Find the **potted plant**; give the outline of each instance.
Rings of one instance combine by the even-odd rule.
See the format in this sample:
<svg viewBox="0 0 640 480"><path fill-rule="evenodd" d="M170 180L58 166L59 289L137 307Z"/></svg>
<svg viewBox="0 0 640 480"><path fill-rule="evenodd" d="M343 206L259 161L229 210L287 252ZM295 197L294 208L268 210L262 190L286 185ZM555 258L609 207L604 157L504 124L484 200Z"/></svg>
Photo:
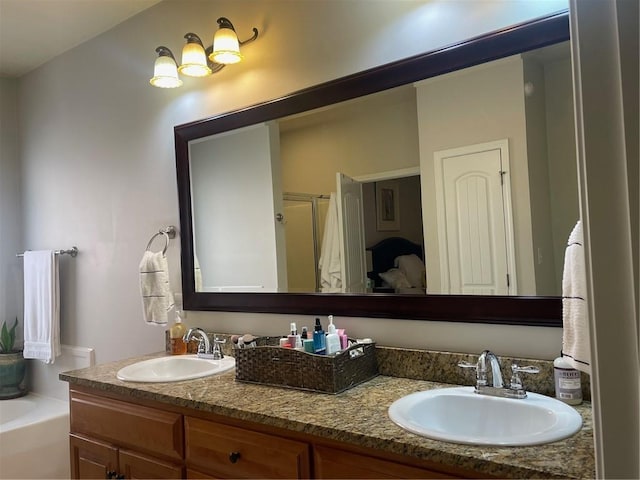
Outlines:
<svg viewBox="0 0 640 480"><path fill-rule="evenodd" d="M16 329L18 324L17 317L12 327L8 328L7 322L3 322L0 332L0 400L14 398L22 396L27 393L25 382L26 361L21 350L15 348Z"/></svg>

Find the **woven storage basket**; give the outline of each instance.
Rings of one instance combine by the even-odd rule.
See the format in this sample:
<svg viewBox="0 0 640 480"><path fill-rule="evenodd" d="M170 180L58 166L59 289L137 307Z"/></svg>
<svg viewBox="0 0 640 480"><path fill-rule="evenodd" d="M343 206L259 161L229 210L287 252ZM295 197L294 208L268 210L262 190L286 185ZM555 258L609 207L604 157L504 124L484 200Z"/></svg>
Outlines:
<svg viewBox="0 0 640 480"><path fill-rule="evenodd" d="M236 380L244 382L254 383L334 394L342 392L371 378L378 374L375 353L375 343L355 344L335 355L319 355L277 346L261 346L233 350L236 361Z"/></svg>

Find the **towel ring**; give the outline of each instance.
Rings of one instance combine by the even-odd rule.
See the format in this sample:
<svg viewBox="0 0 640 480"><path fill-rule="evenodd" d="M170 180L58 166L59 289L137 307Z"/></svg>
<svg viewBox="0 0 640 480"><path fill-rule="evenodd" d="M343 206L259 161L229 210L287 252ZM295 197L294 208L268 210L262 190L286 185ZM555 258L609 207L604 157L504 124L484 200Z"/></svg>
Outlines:
<svg viewBox="0 0 640 480"><path fill-rule="evenodd" d="M146 247L147 252L155 239L155 238L161 235L165 237L165 243L164 247L162 251L163 255L166 254L169 243L170 238L175 238L176 234L176 230L174 226L170 226L160 230L152 236Z"/></svg>

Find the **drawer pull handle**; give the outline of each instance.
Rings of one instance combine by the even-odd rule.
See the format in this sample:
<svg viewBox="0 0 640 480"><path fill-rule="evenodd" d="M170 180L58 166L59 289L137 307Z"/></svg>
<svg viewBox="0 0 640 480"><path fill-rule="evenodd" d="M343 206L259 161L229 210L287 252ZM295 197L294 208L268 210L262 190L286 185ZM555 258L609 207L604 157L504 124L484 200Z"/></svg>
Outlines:
<svg viewBox="0 0 640 480"><path fill-rule="evenodd" d="M230 462L235 464L240 458L240 453L238 452L232 452L229 454L229 458Z"/></svg>

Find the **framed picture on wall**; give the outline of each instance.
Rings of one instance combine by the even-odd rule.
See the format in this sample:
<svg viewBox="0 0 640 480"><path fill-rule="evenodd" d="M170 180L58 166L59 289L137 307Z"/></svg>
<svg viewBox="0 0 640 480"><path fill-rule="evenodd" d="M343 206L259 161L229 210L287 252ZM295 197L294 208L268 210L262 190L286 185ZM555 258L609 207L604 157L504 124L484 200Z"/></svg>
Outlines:
<svg viewBox="0 0 640 480"><path fill-rule="evenodd" d="M396 231L400 230L399 206L399 185L397 181L382 181L376 183L375 193L376 197L376 209L377 231Z"/></svg>

